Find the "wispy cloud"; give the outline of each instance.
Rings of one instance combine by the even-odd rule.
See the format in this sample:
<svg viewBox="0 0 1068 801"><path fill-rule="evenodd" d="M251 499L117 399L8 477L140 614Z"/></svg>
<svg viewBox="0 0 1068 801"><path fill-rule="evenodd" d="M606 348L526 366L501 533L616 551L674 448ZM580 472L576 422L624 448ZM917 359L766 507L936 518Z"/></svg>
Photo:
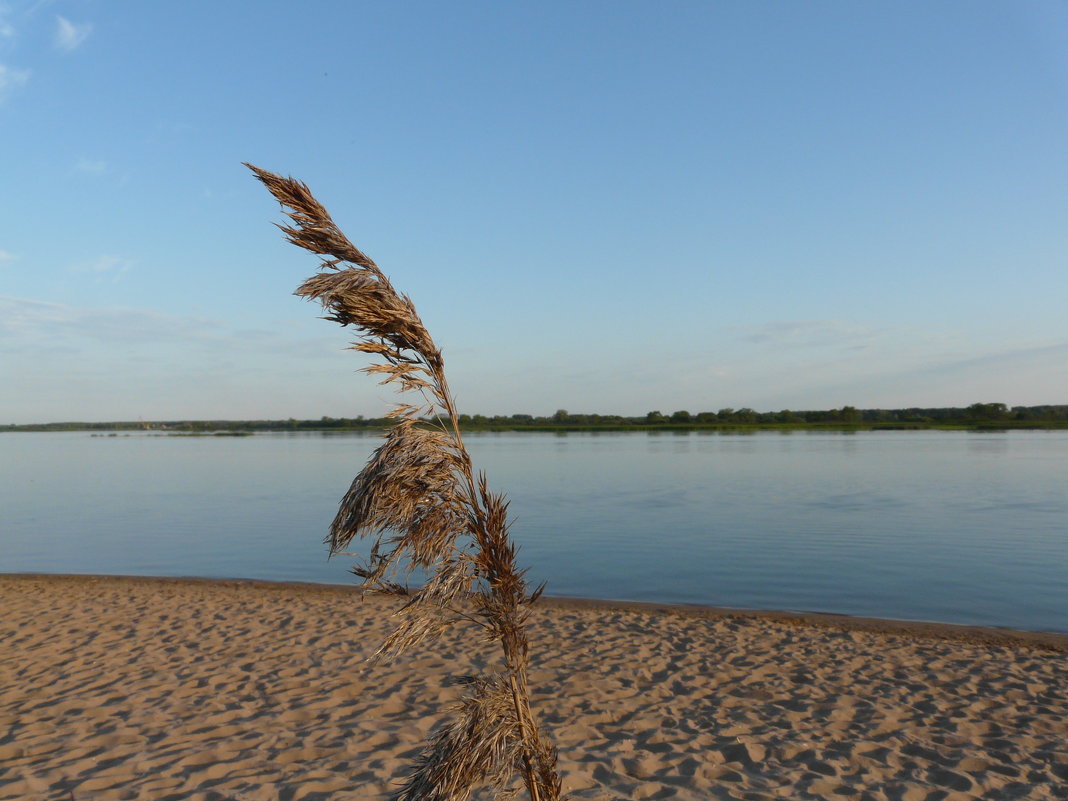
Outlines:
<svg viewBox="0 0 1068 801"><path fill-rule="evenodd" d="M27 69L15 69L0 63L0 102L3 102L9 94L25 85L29 79L31 72Z"/></svg>
<svg viewBox="0 0 1068 801"><path fill-rule="evenodd" d="M110 349L121 345L123 352L169 347L191 359L209 354L216 363L220 353L255 358L289 356L302 360L325 358L336 362L341 350L333 343L326 344L320 339L307 339L288 337L271 330L233 330L226 321L202 316L170 314L158 311L115 307L81 307L41 300L0 295L0 352L17 353L38 353L45 347L66 352L84 351L91 343Z"/></svg>
<svg viewBox="0 0 1068 801"><path fill-rule="evenodd" d="M68 51L73 51L83 43L91 33L93 27L91 23L74 23L64 17L56 15L57 25L54 42L57 48Z"/></svg>
<svg viewBox="0 0 1068 801"><path fill-rule="evenodd" d="M96 160L80 158L74 168L79 172L96 175L103 174L107 168L107 162L100 160Z"/></svg>
<svg viewBox="0 0 1068 801"><path fill-rule="evenodd" d="M70 343L89 340L110 344L143 345L164 342L188 342L209 340L217 337L219 326L215 321L189 316L181 316L131 309L96 307L75 307L69 305L16 297L0 296L0 341L13 339L29 341L65 340Z"/></svg>
<svg viewBox="0 0 1068 801"><path fill-rule="evenodd" d="M8 17L12 16L12 9L6 3L0 2L0 41L7 39L13 39L16 35L15 27L9 22Z"/></svg>
<svg viewBox="0 0 1068 801"><path fill-rule="evenodd" d="M1001 350L996 352L961 358L938 361L911 371L911 375L922 376L934 375L947 376L963 373L977 372L981 373L992 372L996 374L1007 367L1030 366L1038 366L1063 376L1068 372L1064 366L1068 361L1068 342L1058 342L1053 344L1033 345Z"/></svg>
<svg viewBox="0 0 1068 801"><path fill-rule="evenodd" d="M55 0L36 0L36 2L31 2L25 5L20 11L20 16L27 19L32 17L40 10L54 4Z"/></svg>
<svg viewBox="0 0 1068 801"><path fill-rule="evenodd" d="M1005 402L1010 405L1031 405L1063 402L1068 384L1068 343L1062 342L958 355L933 355L926 359L920 352L896 364L882 358L873 364L854 362L839 370L821 369L789 372L772 392L770 385L754 393L755 408L775 408L786 406L796 409L827 408L848 404L863 408L889 408L961 406L976 402Z"/></svg>
<svg viewBox="0 0 1068 801"><path fill-rule="evenodd" d="M750 326L738 327L731 329L741 341L778 347L808 347L843 346L854 348L863 347L884 333L883 330L847 321L846 320L820 320L778 321Z"/></svg>
<svg viewBox="0 0 1068 801"><path fill-rule="evenodd" d="M116 278L131 269L135 264L134 260L107 254L102 254L94 259L70 264L68 268L71 272L90 274L101 276L109 275Z"/></svg>
<svg viewBox="0 0 1068 801"><path fill-rule="evenodd" d="M0 249L0 266L13 261L18 258L16 254Z"/></svg>

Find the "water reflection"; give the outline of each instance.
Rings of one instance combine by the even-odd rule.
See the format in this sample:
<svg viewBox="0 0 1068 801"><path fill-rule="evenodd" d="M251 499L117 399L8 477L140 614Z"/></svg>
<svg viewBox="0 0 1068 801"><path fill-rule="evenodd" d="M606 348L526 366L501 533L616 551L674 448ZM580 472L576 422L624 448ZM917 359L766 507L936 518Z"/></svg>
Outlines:
<svg viewBox="0 0 1068 801"><path fill-rule="evenodd" d="M1068 630L1068 533L1068 432L801 432L472 434L465 436L478 468L486 470L493 488L509 495L516 520L513 532L533 581L549 580L550 593L802 610ZM0 569L10 571L85 572L258 577L348 583L347 560L327 561L321 541L347 485L379 441L376 433L287 432L241 438L133 436L112 438L63 433L0 435Z"/></svg>

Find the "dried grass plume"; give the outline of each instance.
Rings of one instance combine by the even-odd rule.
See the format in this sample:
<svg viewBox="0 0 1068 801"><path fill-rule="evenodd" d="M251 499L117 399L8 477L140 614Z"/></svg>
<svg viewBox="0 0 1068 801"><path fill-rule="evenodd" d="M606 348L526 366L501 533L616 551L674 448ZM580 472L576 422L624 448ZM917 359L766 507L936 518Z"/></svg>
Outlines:
<svg viewBox="0 0 1068 801"><path fill-rule="evenodd" d="M485 476L475 474L459 428L459 416L445 376L443 357L408 297L397 292L375 262L349 241L304 183L246 164L280 203L291 222L279 226L290 242L321 257L321 270L298 287L295 294L321 303L329 319L355 330L353 349L371 355L377 361L362 370L406 396L387 416L397 420L343 498L326 540L332 554L342 553L356 537L371 540L368 557L353 569L367 590L404 596L395 630L377 650L376 657L390 657L455 625L477 624L486 640L500 644L503 663L495 673L461 679L468 689L451 722L433 734L402 788L394 797L399 801L466 801L477 787L488 784L505 794L517 775L533 801L559 801L561 792L555 753L533 716L527 682L529 644L525 628L529 613L542 588L530 592L508 532L507 501L489 490ZM414 593L395 579L418 569L428 578Z"/></svg>

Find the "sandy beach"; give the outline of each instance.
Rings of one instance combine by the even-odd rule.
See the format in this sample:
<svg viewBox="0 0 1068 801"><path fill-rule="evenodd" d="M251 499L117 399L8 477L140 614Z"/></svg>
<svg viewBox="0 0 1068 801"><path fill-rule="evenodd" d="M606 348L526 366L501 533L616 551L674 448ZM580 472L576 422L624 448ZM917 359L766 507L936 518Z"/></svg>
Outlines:
<svg viewBox="0 0 1068 801"><path fill-rule="evenodd" d="M535 708L558 746L564 786L573 799L851 799L877 801L1068 798L1068 636L831 618L746 614L662 606L550 601L538 610L532 630ZM387 631L389 603L342 587L227 581L0 575L0 799L142 799L155 801L367 799L384 798L458 692L446 679L495 665L497 654L464 630L387 665L364 661Z"/></svg>

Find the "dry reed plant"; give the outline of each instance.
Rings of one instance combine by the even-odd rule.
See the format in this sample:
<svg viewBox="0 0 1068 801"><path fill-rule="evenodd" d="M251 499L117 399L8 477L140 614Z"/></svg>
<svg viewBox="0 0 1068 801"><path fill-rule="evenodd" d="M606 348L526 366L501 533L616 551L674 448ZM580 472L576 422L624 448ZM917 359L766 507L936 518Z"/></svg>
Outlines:
<svg viewBox="0 0 1068 801"><path fill-rule="evenodd" d="M346 238L305 184L246 164L281 204L293 224L279 226L290 242L322 257L321 271L304 282L295 294L321 302L329 319L357 331L353 349L376 356L379 362L363 369L408 396L387 415L397 421L343 498L327 539L331 555L342 553L356 536L372 539L369 557L352 571L364 579L363 589L406 596L395 629L374 655L387 658L458 623L478 624L487 641L500 643L504 663L499 672L460 679L467 689L451 723L434 732L395 800L400 801L466 801L477 786L488 784L507 794L518 773L533 801L557 801L562 797L555 752L533 717L527 681L528 649L526 622L542 587L531 593L516 560L516 550L508 534L507 501L489 490L483 473L476 476L461 436L455 402L447 384L442 355L422 323L409 297L398 293L376 263ZM392 578L419 568L428 578L423 586L411 593Z"/></svg>

